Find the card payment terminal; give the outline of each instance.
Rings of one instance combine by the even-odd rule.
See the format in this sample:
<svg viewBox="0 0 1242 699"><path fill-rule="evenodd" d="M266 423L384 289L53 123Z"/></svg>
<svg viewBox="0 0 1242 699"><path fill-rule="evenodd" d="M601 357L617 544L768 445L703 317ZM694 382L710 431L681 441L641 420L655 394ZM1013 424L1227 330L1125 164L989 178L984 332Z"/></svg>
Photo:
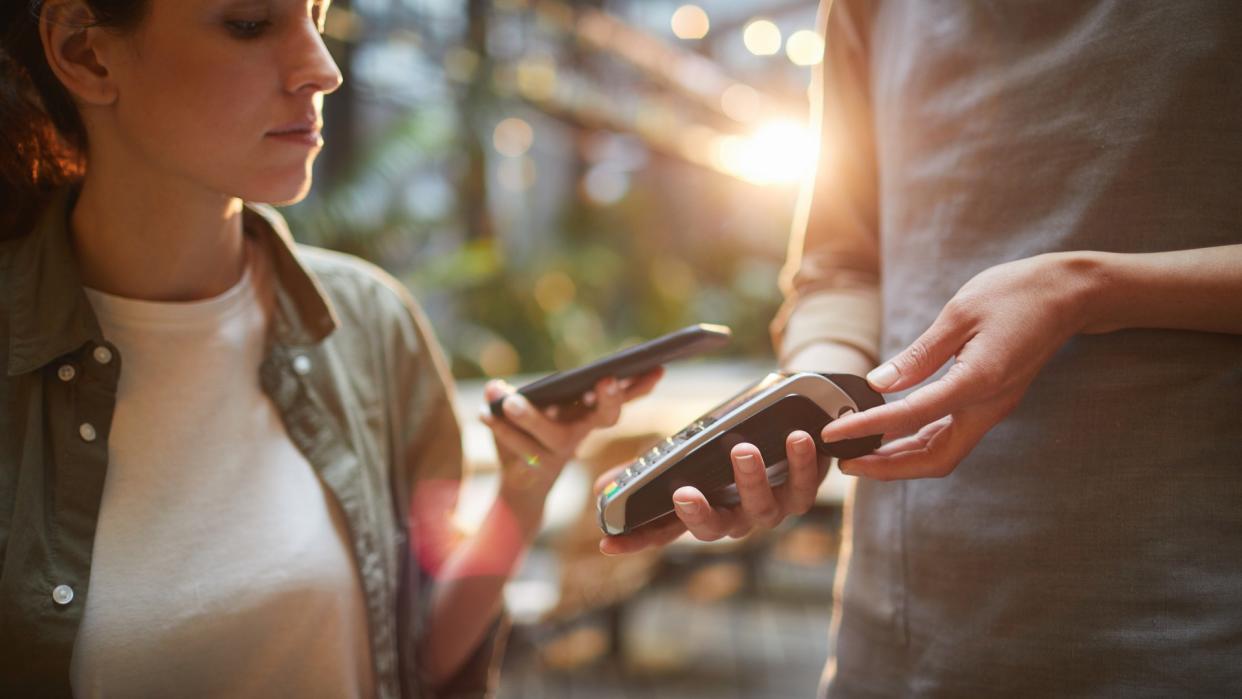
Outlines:
<svg viewBox="0 0 1242 699"><path fill-rule="evenodd" d="M781 371L768 374L648 451L601 491L597 502L601 528L608 534L623 534L673 511L672 493L686 484L698 488L713 506L733 505L739 502L729 452L737 443L748 442L760 449L771 485L783 483L787 477L786 438L791 431L802 430L811 435L822 457L854 458L871 452L879 446L881 435L876 435L826 444L818 437L823 427L833 419L883 404L884 400L861 376Z"/></svg>

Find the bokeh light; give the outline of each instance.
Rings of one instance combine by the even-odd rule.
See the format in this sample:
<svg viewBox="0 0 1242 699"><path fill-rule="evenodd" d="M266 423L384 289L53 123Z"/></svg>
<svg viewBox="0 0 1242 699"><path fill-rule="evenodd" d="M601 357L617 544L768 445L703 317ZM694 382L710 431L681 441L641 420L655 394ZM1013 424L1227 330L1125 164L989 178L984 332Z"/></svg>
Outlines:
<svg viewBox="0 0 1242 699"><path fill-rule="evenodd" d="M801 66L814 66L822 61L824 49L824 42L818 33L812 30L800 30L793 33L786 42L786 53L792 63Z"/></svg>
<svg viewBox="0 0 1242 699"><path fill-rule="evenodd" d="M493 338L483 345L478 357L478 363L485 374L489 376L510 376L519 370L519 358L516 351L510 343L498 338Z"/></svg>
<svg viewBox="0 0 1242 699"><path fill-rule="evenodd" d="M760 56L767 56L776 54L780 50L782 43L782 36L779 28L771 20L761 19L752 21L746 25L743 34L743 40L746 47L753 54Z"/></svg>
<svg viewBox="0 0 1242 699"><path fill-rule="evenodd" d="M533 142L533 130L529 123L518 117L509 117L498 123L493 132L493 144L496 150L503 155L510 157L520 157L528 151Z"/></svg>
<svg viewBox="0 0 1242 699"><path fill-rule="evenodd" d="M582 186L583 192L588 199L597 205L609 205L617 203L628 193L630 186L630 178L629 174L614 167L601 164L590 168L583 178Z"/></svg>
<svg viewBox="0 0 1242 699"><path fill-rule="evenodd" d="M576 286L572 279L564 273L559 271L550 271L539 277L534 286L534 297L538 305L546 312L550 314L559 312L572 302L576 294Z"/></svg>
<svg viewBox="0 0 1242 699"><path fill-rule="evenodd" d="M671 20L671 29L679 39L701 39L708 33L710 26L709 18L707 14L700 6L690 4L680 6L673 14Z"/></svg>
<svg viewBox="0 0 1242 699"><path fill-rule="evenodd" d="M558 82L556 62L551 56L537 55L523 59L517 64L516 73L516 80L517 88L521 95L536 102L542 102L551 99L555 94Z"/></svg>

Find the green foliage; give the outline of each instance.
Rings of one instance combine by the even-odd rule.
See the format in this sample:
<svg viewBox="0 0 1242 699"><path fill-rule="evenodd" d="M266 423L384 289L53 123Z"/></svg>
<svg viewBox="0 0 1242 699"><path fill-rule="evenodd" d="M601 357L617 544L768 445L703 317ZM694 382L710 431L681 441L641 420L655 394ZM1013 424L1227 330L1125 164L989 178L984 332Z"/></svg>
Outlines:
<svg viewBox="0 0 1242 699"><path fill-rule="evenodd" d="M334 186L285 211L298 240L355 254L377 263L410 287L428 311L458 377L541 372L574 366L617 348L700 321L732 326L736 339L729 355L770 356L767 326L780 300L775 281L788 218L775 218L769 231L749 232L767 245L747 244L721 222L739 187L722 176L657 161L634 175L632 189L620 202L601 208L572 194L560 202L555 225L530 253L512 254L501 237L468 238L461 205L427 213L409 205L409 182L430 173L442 178L459 173L464 136L445 111L423 111L403 116L361 151ZM669 178L686 186L670 191ZM678 220L710 225L679 226Z"/></svg>

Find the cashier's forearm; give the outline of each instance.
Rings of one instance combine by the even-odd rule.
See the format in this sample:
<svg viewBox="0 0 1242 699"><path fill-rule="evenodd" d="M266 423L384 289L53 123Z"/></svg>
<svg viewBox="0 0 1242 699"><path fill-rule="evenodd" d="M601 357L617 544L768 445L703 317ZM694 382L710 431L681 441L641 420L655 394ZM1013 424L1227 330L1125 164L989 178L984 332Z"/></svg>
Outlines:
<svg viewBox="0 0 1242 699"><path fill-rule="evenodd" d="M1083 333L1100 333L1127 328L1164 328L1242 334L1242 245L1224 246L1157 253L1131 254L1088 252L1063 253L1072 267L1090 278Z"/></svg>

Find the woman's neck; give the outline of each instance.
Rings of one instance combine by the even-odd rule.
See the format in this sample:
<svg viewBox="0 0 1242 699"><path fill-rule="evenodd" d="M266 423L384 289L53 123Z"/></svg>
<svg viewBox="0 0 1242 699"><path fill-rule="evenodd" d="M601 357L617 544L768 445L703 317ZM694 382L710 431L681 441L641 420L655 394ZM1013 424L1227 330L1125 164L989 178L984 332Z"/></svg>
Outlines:
<svg viewBox="0 0 1242 699"><path fill-rule="evenodd" d="M242 204L239 199L210 191L173 177L160 180L120 176L89 168L69 221L83 284L103 292L140 300L171 302L199 300L219 295L239 281L245 266L245 248L242 229Z"/></svg>

